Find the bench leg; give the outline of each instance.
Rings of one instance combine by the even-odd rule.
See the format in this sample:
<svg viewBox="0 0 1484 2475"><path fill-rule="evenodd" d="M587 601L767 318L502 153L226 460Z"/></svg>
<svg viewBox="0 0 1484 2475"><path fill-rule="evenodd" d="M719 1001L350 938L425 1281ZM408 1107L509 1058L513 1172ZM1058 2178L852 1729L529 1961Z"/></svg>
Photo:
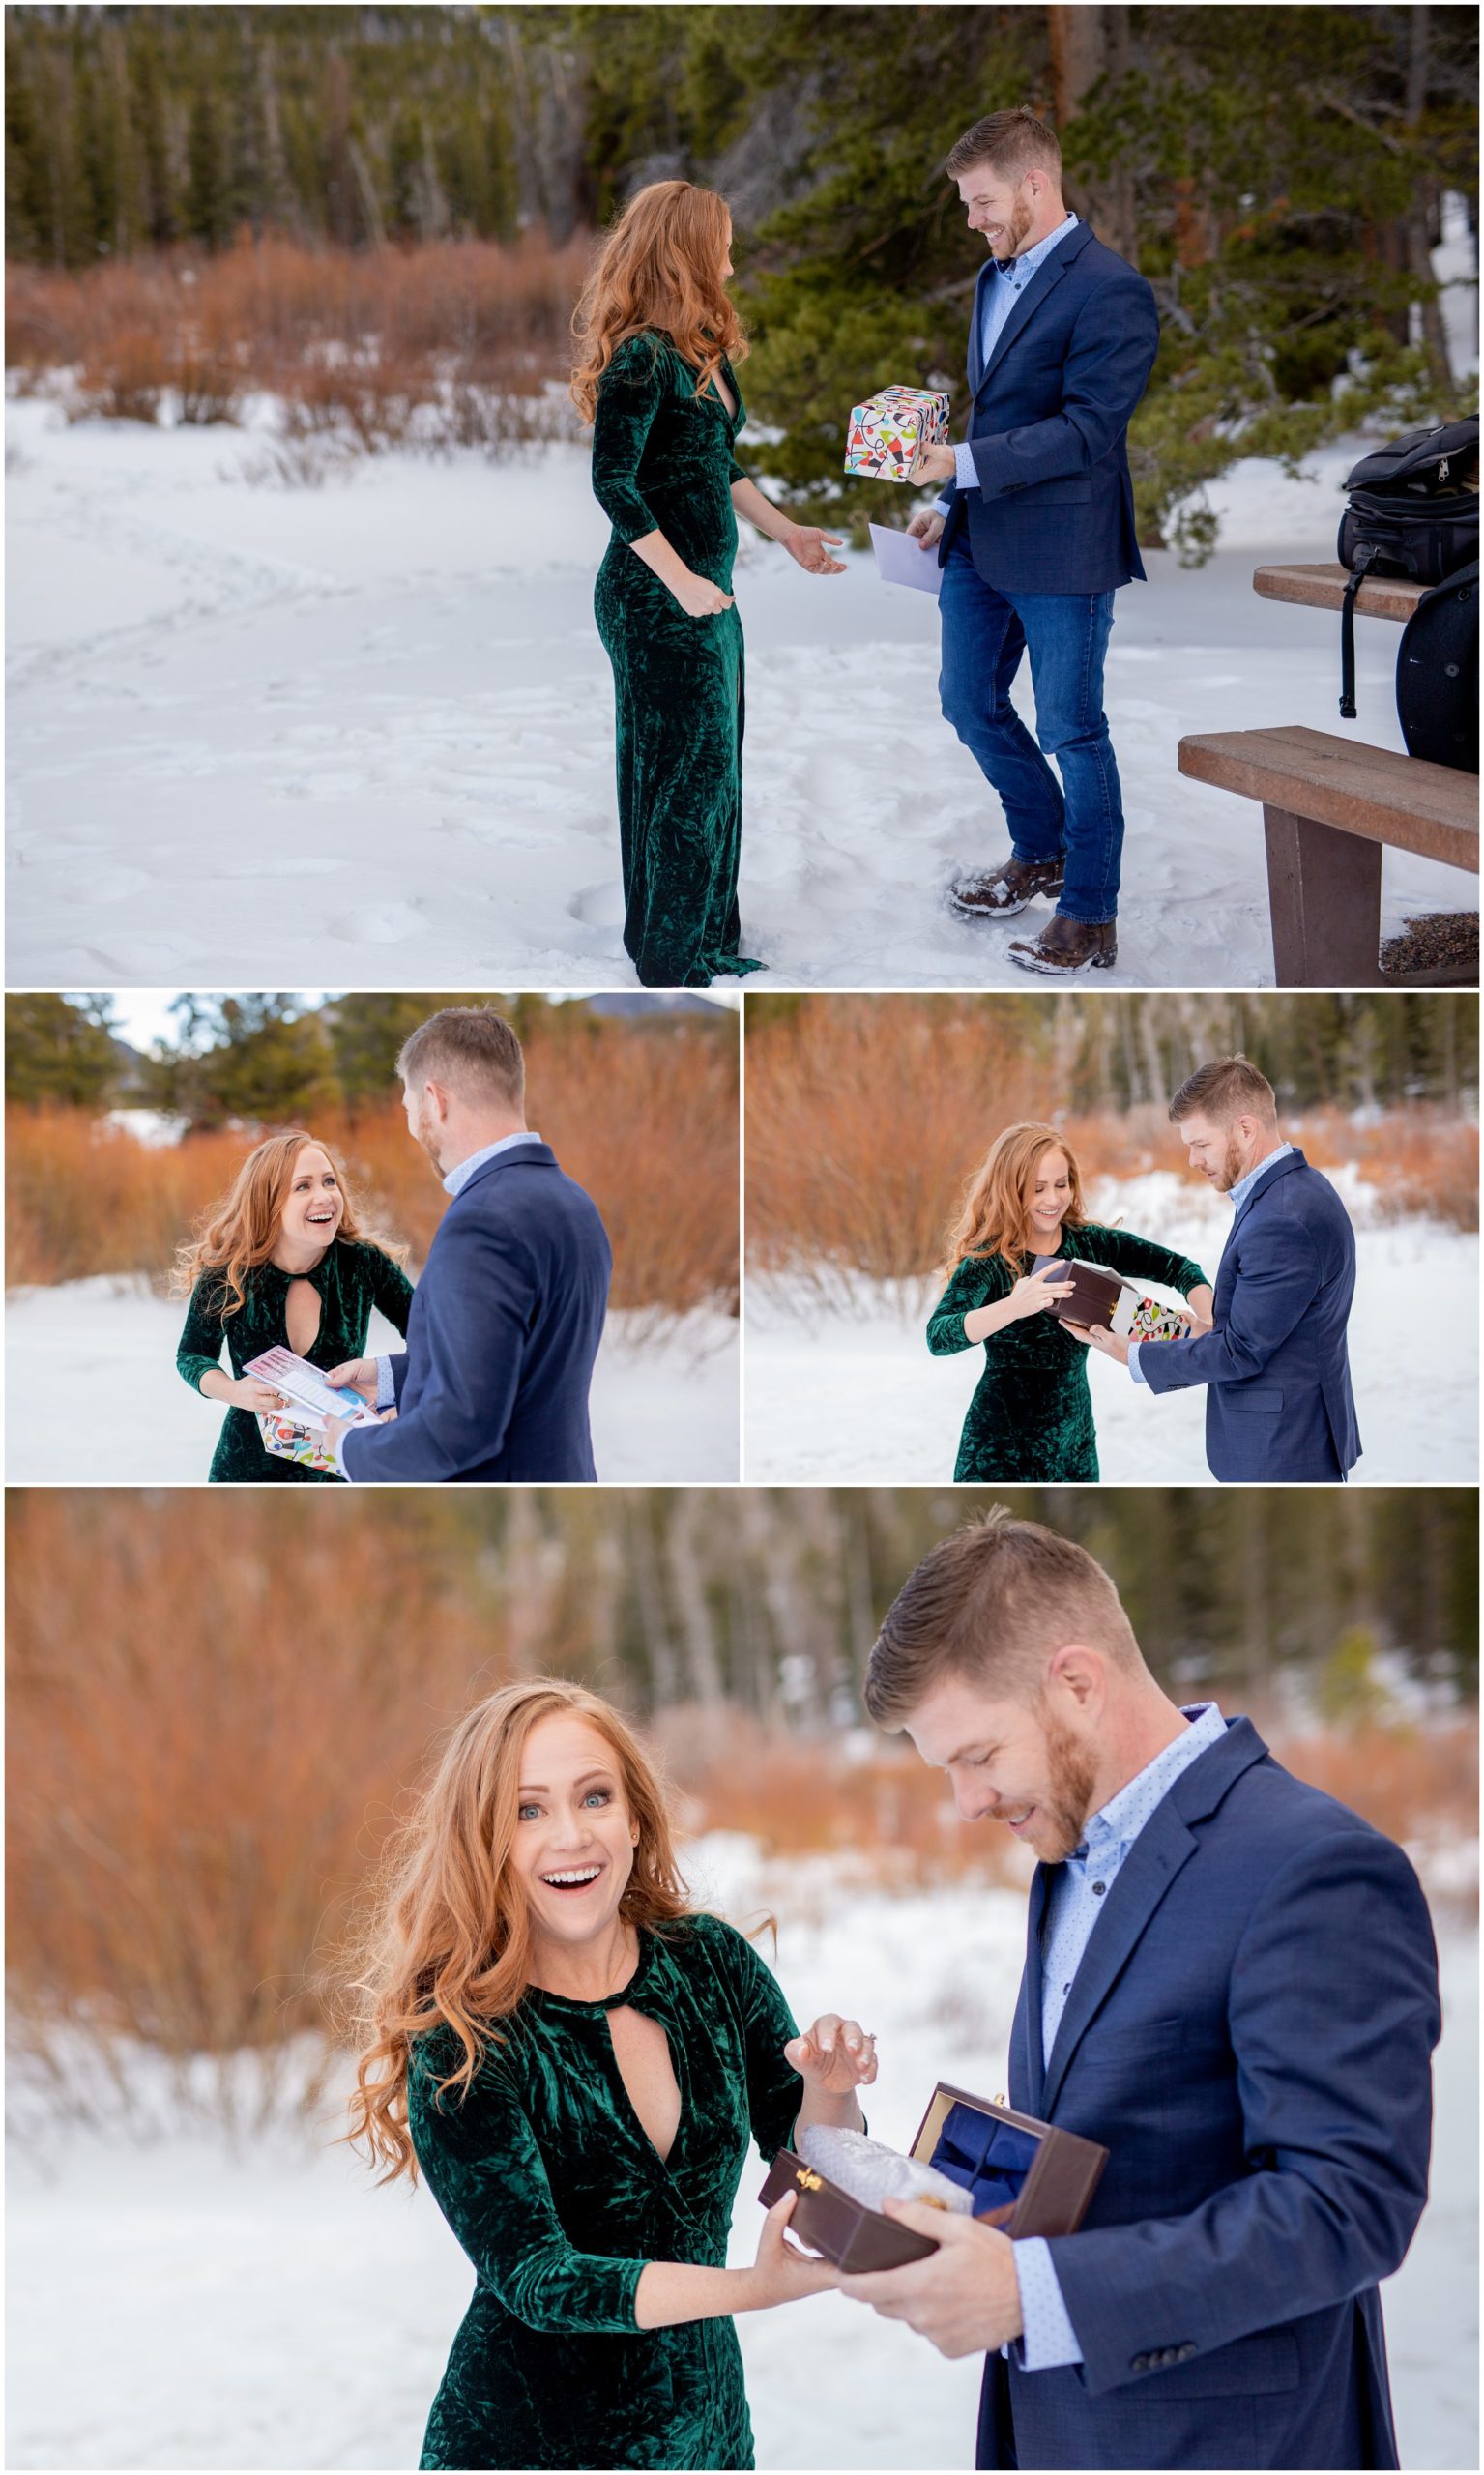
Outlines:
<svg viewBox="0 0 1484 2475"><path fill-rule="evenodd" d="M1290 987L1335 988L1378 985L1382 844L1266 804L1264 810L1272 939L1277 985Z"/></svg>

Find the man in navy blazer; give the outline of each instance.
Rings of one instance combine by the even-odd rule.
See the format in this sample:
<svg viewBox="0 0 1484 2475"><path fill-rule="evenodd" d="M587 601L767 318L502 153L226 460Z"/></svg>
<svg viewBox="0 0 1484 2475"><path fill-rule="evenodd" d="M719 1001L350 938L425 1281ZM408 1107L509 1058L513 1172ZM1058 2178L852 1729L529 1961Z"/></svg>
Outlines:
<svg viewBox="0 0 1484 2475"><path fill-rule="evenodd" d="M1075 1336L1128 1364L1135 1380L1156 1394L1207 1384L1207 1458L1213 1476L1226 1482L1340 1483L1361 1453L1348 1355L1347 1329L1356 1276L1353 1228L1337 1191L1279 1132L1273 1088L1250 1062L1237 1055L1201 1067L1176 1092L1169 1112L1188 1149L1190 1163L1237 1207L1216 1277L1211 1329L1173 1343L1129 1343L1108 1332L1076 1332Z"/></svg>
<svg viewBox="0 0 1484 2475"><path fill-rule="evenodd" d="M1106 2146L1109 2158L1079 2230L1052 2238L1012 2238L985 2223L888 2200L887 2211L939 2247L905 2269L838 2281L844 2293L908 2322L948 2357L986 2351L976 2464L996 2468L1362 2468L1397 2466L1379 2285L1405 2257L1428 2193L1432 2052L1440 2031L1436 1954L1425 1898L1405 1852L1350 1810L1284 1770L1246 1719L1169 1701L1146 1666L1111 1578L1079 1545L1000 1508L930 1552L890 1608L870 1662L864 1699L878 1725L907 1732L927 1762L947 1771L964 1820L1002 1821L1034 1856L1025 1967L1010 2035L1010 2106Z"/></svg>
<svg viewBox="0 0 1484 2475"><path fill-rule="evenodd" d="M976 284L969 345L970 416L964 444L927 451L921 476L949 485L936 509L918 511L908 530L940 556L943 711L999 795L1013 843L1010 859L953 888L952 904L966 917L1010 917L1038 896L1059 896L1057 912L1037 939L1009 948L1022 967L1060 977L1114 965L1123 822L1120 788L1101 695L1116 589L1142 577L1125 436L1154 364L1160 332L1153 292L1142 277L1065 208L1056 136L1030 111L1014 109L978 121L952 148L945 165L992 254ZM1033 739L1012 706L1010 686L1028 651L1037 716Z"/></svg>
<svg viewBox="0 0 1484 2475"><path fill-rule="evenodd" d="M343 1432L335 1441L340 1469L353 1483L594 1481L588 1392L604 1322L611 1267L610 1243L592 1199L562 1172L551 1150L525 1123L523 1057L512 1028L489 1008L445 1008L410 1036L397 1061L410 1130L427 1153L451 1197L415 1292L403 1354L341 1365L328 1378L384 1409L395 1404L395 1421Z"/></svg>

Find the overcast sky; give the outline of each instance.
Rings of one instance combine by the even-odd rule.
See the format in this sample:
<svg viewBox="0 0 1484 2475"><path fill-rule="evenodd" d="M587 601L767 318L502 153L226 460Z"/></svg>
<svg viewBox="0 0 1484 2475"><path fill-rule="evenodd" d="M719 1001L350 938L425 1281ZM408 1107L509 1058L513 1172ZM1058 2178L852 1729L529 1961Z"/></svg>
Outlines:
<svg viewBox="0 0 1484 2475"><path fill-rule="evenodd" d="M126 988L110 992L118 1034L136 1050L148 1053L156 1039L173 1039L178 1028L169 1011L172 1003L185 993L178 989ZM713 1002L736 1010L742 1000L739 990L714 989L705 992ZM306 1010L316 1006L337 991L296 992ZM553 1002L562 1002L573 995L587 992L557 991L548 993ZM75 998L83 992L63 992Z"/></svg>

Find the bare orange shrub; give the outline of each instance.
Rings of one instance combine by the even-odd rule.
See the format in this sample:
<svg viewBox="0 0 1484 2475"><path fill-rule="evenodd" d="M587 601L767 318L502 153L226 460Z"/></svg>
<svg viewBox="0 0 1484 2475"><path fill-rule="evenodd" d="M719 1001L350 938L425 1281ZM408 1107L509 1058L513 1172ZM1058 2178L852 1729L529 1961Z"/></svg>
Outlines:
<svg viewBox="0 0 1484 2475"><path fill-rule="evenodd" d="M737 1048L732 1025L648 1027L557 1011L536 1025L526 1044L534 1122L599 1207L614 1247L613 1305L678 1314L713 1301L733 1310L739 1289ZM200 1133L175 1146L154 1146L75 1109L7 1110L7 1276L14 1285L46 1284L102 1273L145 1273L160 1281L195 1217L225 1192L257 1130ZM410 1140L399 1101L390 1097L348 1121L340 1113L316 1114L313 1127L339 1156L379 1235L411 1246L414 1269L423 1262L448 1201L422 1150Z"/></svg>
<svg viewBox="0 0 1484 2475"><path fill-rule="evenodd" d="M507 1647L498 1605L442 1578L438 1543L457 1531L452 1512L386 1496L370 1520L351 1498L315 1507L325 1517L290 1525L265 1497L235 1504L203 1545L199 1514L190 1499L135 1493L41 1491L11 1499L8 1569L9 1958L16 2000L44 2037L46 2020L66 2016L183 2053L269 2044L321 2021L315 1949L360 1882L426 1739L460 1711L477 1677L502 1675Z"/></svg>
<svg viewBox="0 0 1484 2475"><path fill-rule="evenodd" d="M50 372L69 371L73 411L155 422L167 390L178 393L182 419L233 420L248 389L278 396L303 428L343 425L366 451L404 442L414 427L426 443L474 443L495 448L551 429L555 418L536 400L568 366L570 312L584 278L591 242L579 236L559 247L533 230L509 247L472 239L364 252L243 233L231 249L210 256L187 248L71 273L18 264L7 268L8 358L21 384L37 387ZM497 416L487 399L495 392L507 401Z"/></svg>
<svg viewBox="0 0 1484 2475"><path fill-rule="evenodd" d="M1035 1114L1036 1065L1007 1025L963 999L926 1000L908 1009L867 998L803 1000L798 1011L748 1029L746 1055L746 1200L749 1265L761 1271L793 1270L805 1276L856 1271L881 1278L918 1276L937 1263L967 1178L1001 1124Z"/></svg>

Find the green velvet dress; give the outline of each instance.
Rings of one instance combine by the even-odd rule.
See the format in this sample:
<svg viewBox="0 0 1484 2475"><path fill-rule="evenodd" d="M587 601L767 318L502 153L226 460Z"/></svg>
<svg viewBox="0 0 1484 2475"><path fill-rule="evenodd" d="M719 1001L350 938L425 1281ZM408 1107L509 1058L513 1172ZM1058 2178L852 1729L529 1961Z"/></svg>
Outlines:
<svg viewBox="0 0 1484 2475"><path fill-rule="evenodd" d="M373 1304L405 1336L413 1291L405 1274L383 1249L369 1241L335 1239L318 1267L304 1275L320 1295L320 1330L305 1357L323 1371L364 1354ZM224 1315L221 1274L214 1269L203 1274L191 1292L177 1355L177 1366L185 1381L199 1392L204 1375L218 1366L224 1338L234 1378L242 1378L247 1362L273 1347L288 1347L286 1306L290 1275L269 1263L247 1275L245 1303L234 1315ZM209 1472L211 1483L292 1482L340 1485L344 1481L266 1452L253 1412L228 1406Z"/></svg>
<svg viewBox="0 0 1484 2475"><path fill-rule="evenodd" d="M464 2099L436 2090L461 2051L445 2027L418 2041L409 2079L409 2124L422 2172L477 2273L476 2288L431 2412L420 2464L436 2469L751 2468L754 2461L740 2346L730 2316L641 2332L634 2321L635 2291L650 2260L725 2266L731 2215L753 2140L767 2160L788 2144L803 2085L781 2053L796 2027L776 1981L746 1939L720 1920L700 1914L655 1936L641 1931L637 1973L609 2002L583 2002L529 1991ZM663 2163L631 2107L614 2054L605 2013L626 2003L665 2027L681 2097L680 2126Z"/></svg>
<svg viewBox="0 0 1484 2475"><path fill-rule="evenodd" d="M713 387L696 395L697 372L664 335L648 333L623 342L600 381L595 418L592 485L614 529L594 590L597 624L614 671L621 860L626 903L625 945L643 985L661 987L700 986L760 967L741 954L738 900L744 696L742 630L735 605L714 616L693 620L628 544L657 529L689 568L730 594L738 537L730 485L745 476L732 450L745 414L730 364L721 366L737 411L731 416Z"/></svg>
<svg viewBox="0 0 1484 2475"><path fill-rule="evenodd" d="M954 1483L1096 1483L1099 1471L1088 1371L1088 1350L1052 1315L1040 1311L1009 1325L981 1343L986 1362L966 1415L954 1473ZM1061 1256L1094 1263L1130 1278L1175 1288L1186 1297L1207 1279L1199 1265L1129 1232L1088 1224L1063 1228ZM973 1346L964 1335L964 1316L1006 1297L1015 1278L1002 1257L969 1257L959 1265L928 1323L926 1341L935 1355L946 1355ZM1022 1268L1029 1274L1034 1257L1026 1255Z"/></svg>

